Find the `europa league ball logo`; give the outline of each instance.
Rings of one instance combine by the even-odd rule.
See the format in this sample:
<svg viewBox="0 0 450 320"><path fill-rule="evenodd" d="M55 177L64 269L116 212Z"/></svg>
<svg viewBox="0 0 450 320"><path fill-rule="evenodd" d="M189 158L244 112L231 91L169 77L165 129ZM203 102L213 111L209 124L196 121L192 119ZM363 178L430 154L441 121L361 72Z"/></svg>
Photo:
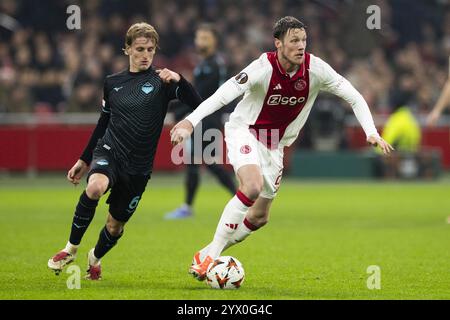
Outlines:
<svg viewBox="0 0 450 320"><path fill-rule="evenodd" d="M235 78L235 79L239 84L243 84L247 82L248 79L248 75L244 72L242 72L238 74Z"/></svg>
<svg viewBox="0 0 450 320"><path fill-rule="evenodd" d="M294 86L296 90L301 91L305 89L307 85L306 81L305 81L301 79L299 80L295 83L295 86Z"/></svg>

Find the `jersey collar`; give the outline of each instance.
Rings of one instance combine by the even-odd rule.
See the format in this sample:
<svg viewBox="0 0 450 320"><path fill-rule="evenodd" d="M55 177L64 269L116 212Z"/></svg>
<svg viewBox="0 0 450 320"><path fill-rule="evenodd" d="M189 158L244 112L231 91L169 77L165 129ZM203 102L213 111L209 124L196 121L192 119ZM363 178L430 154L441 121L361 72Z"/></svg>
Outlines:
<svg viewBox="0 0 450 320"><path fill-rule="evenodd" d="M276 50L274 55L277 68L280 74L281 74L289 79L293 81L304 77L306 73L306 65L309 54L308 55L305 51L304 59L303 63L302 63L297 71L292 78L290 76L283 68L279 62L278 58L278 54Z"/></svg>
<svg viewBox="0 0 450 320"><path fill-rule="evenodd" d="M128 73L131 75L138 75L151 73L154 70L152 64L148 69L144 71L134 72L130 71L129 66L128 69Z"/></svg>

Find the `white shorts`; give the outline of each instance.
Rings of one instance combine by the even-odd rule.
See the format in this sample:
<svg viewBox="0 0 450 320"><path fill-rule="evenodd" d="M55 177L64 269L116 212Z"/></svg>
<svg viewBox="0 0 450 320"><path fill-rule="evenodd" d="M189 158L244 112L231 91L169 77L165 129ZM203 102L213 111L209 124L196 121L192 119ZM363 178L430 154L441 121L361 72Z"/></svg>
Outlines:
<svg viewBox="0 0 450 320"><path fill-rule="evenodd" d="M276 196L281 180L283 169L283 159L284 151L282 147L276 149L270 150L263 144L250 132L249 128L234 125L227 122L225 125L225 140L227 147L227 155L231 165L232 165L236 174L241 167L245 165L254 164L260 167L264 182L263 190L259 195L264 198L272 199Z"/></svg>

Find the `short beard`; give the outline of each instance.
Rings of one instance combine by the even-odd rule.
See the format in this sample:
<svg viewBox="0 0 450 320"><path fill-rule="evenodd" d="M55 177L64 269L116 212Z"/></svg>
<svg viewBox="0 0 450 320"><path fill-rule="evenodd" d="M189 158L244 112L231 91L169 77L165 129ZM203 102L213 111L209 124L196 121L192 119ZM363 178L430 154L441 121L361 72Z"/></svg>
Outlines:
<svg viewBox="0 0 450 320"><path fill-rule="evenodd" d="M288 62L293 65L300 66L301 64L302 63L298 64L292 61L286 56L281 52L281 54L282 58L286 60Z"/></svg>

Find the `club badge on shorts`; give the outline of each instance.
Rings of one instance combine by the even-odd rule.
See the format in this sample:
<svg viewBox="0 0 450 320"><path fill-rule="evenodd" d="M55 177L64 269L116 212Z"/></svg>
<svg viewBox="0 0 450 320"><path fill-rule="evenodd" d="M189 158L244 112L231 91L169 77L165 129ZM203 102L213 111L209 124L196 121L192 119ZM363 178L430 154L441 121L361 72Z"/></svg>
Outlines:
<svg viewBox="0 0 450 320"><path fill-rule="evenodd" d="M240 148L240 152L243 154L249 154L252 150L250 146L249 145L245 145Z"/></svg>

